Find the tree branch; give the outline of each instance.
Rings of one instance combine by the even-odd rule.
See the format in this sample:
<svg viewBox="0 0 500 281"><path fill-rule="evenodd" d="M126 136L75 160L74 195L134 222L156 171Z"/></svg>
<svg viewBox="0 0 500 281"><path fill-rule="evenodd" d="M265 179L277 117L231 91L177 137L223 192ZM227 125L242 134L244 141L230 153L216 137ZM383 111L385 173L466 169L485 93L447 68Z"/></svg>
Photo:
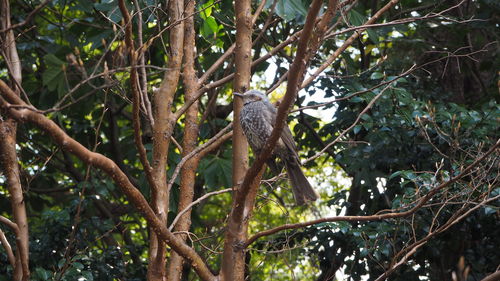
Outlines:
<svg viewBox="0 0 500 281"><path fill-rule="evenodd" d="M193 206L197 204L211 196L220 194L232 191L234 189L230 188L225 189L211 192L204 195L192 202L181 211L179 212L172 222L168 229L169 229L171 232L182 215L189 211Z"/></svg>
<svg viewBox="0 0 500 281"><path fill-rule="evenodd" d="M315 72L301 84L300 89L304 88L317 78L327 67L331 65L340 54L357 39L362 32L368 28L362 28L357 30L354 34L343 43L343 45L336 50ZM396 4L398 3L398 0L392 0L384 6L372 17L364 25L374 23L381 15L387 11Z"/></svg>
<svg viewBox="0 0 500 281"><path fill-rule="evenodd" d="M128 178L112 160L101 154L90 151L78 142L70 137L52 121L38 112L35 108L29 109L18 109L12 108L12 104L30 107L22 101L1 79L0 82L0 92L2 96L0 99L0 107L16 120L22 122L29 122L34 124L52 137L55 143L65 150L73 154L84 162L97 168L109 175L136 208L142 213L148 224L159 237L169 245L177 252L189 261L202 280L217 280L211 272L201 257L190 247L177 237L171 233L155 214L144 197L136 187L132 185Z"/></svg>
<svg viewBox="0 0 500 281"><path fill-rule="evenodd" d="M125 21L124 25L125 31L125 42L129 51L130 65L130 80L133 99L133 118L132 118L134 130L134 140L139 153L139 157L144 169L148 182L151 186L151 188L155 189L155 182L152 175L152 169L147 157L146 151L142 141L140 118L140 91L138 83L139 80L137 72L137 53L134 46L132 24L130 15L126 7L124 0L119 0L119 6ZM142 22L138 23L142 25Z"/></svg>
<svg viewBox="0 0 500 281"><path fill-rule="evenodd" d="M245 245L247 247L261 237L273 234L283 230L301 228L320 223L326 222L349 221L374 221L404 217L411 215L418 210L435 195L438 191L451 184L457 181L466 175L489 155L493 153L500 145L500 139L498 139L496 143L486 152L482 155L474 160L472 164L463 169L460 174L430 190L425 196L420 199L416 205L407 211L396 213L389 213L377 215L363 216L350 216L328 217L301 223L283 225L264 231L257 233L250 238Z"/></svg>
<svg viewBox="0 0 500 281"><path fill-rule="evenodd" d="M16 264L16 260L12 248L5 235L3 231L0 228L0 242L3 246L6 252L8 260L12 267L13 268L15 268Z"/></svg>
<svg viewBox="0 0 500 281"><path fill-rule="evenodd" d="M250 184L257 175L271 154L277 142L286 123L286 118L291 106L296 98L298 90L298 84L304 74L306 62L304 60L307 49L308 41L311 36L315 21L317 15L321 6L322 1L314 0L312 4L307 16L303 31L300 37L295 59L290 69L286 93L279 106L276 118L276 123L270 136L267 142L255 161L246 174L241 186L236 199L237 202L242 202L250 187ZM240 208L235 209L236 215L241 215L243 210Z"/></svg>

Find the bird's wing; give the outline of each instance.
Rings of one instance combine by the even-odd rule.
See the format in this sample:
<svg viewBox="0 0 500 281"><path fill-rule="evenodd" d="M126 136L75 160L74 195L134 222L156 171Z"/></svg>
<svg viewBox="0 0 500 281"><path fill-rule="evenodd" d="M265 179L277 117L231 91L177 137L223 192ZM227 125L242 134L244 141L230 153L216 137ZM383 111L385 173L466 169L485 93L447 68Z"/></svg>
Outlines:
<svg viewBox="0 0 500 281"><path fill-rule="evenodd" d="M281 134L281 139L282 141L289 150L293 151L298 160L297 149L293 136L288 126L289 125L285 125ZM276 120L277 109L270 103L264 103L268 110L264 111L268 114L266 114L266 119L269 123L271 126L271 128L275 128L274 127Z"/></svg>
<svg viewBox="0 0 500 281"><path fill-rule="evenodd" d="M281 138L287 148L294 152L295 156L298 158L297 151L297 149L294 138L293 137L291 131L288 126L289 125L286 125L283 130L281 134Z"/></svg>

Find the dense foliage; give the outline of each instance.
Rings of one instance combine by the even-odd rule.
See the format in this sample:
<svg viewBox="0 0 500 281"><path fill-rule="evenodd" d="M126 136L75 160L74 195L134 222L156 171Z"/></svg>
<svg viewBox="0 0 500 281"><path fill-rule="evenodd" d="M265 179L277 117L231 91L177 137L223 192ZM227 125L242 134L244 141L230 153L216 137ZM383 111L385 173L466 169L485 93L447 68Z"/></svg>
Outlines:
<svg viewBox="0 0 500 281"><path fill-rule="evenodd" d="M496 1L426 1L405 0L383 15L379 22L410 18L407 22L370 28L321 75L301 92L295 107L319 105L312 110L298 110L290 115L289 122L298 143L303 161L315 155L343 133L339 141L305 164L305 172L319 188L322 200L312 208L295 207L285 179L262 184L249 232L254 233L280 225L335 215L362 216L407 210L434 188L450 180L496 143L499 137L498 70L500 66L498 25L500 8ZM498 154L492 154L467 176L448 185L411 216L384 220L325 222L260 238L250 246L247 258L250 280L374 280L416 247L414 253L390 276L389 280L452 280L452 275L477 281L497 269L500 258L499 200L480 205L482 201L500 195L498 176ZM23 67L23 87L30 102L86 147L113 159L148 199L150 190L134 142L128 60L121 23L122 17L115 0L52 1L35 16L30 24L18 29L17 44ZM149 231L146 222L108 176L61 149L41 130L28 123L18 125L18 156L29 222L31 280L122 280L145 280ZM204 73L235 42L233 2L208 0L196 2L195 24L198 74ZM220 267L220 254L226 219L231 207L230 192L210 197L195 207L188 241L214 269ZM257 60L302 27L310 1L278 0L271 22L265 22L274 4L269 0L255 25L253 55ZM164 3L152 0L140 0L144 42L159 34L159 39L148 41L146 56L149 92L155 92L166 70L168 37L160 31L171 23L164 12ZM195 185L195 199L209 192L231 187L231 144L230 140L200 160ZM201 99L199 143L204 143L232 121L231 83L210 90ZM290 45L269 59L255 66L251 85L263 89L272 86L288 69L297 45ZM342 1L344 14L335 16L338 31L362 24L387 2L381 1ZM350 30L327 38L309 67L314 70L355 31ZM12 23L22 22L40 1L11 1ZM11 209L5 182L0 174L0 215L9 217ZM0 280L9 280L12 273L4 249L0 246ZM170 177L181 158L179 147L170 145L168 172ZM178 188L175 184L170 199L169 225L177 214ZM233 72L232 60L208 79L213 82ZM151 129L144 121L143 141L147 150L151 151ZM173 107L180 108L184 103L184 88L179 85ZM185 124L182 117L177 123L173 137L180 142ZM0 78L8 79L6 64L0 59ZM196 274L185 264L186 280L197 280ZM278 87L271 96L274 101L283 93L284 87ZM9 241L15 241L14 234L5 229ZM129 11L135 11L134 2L129 2ZM258 29L270 25L262 34ZM447 9L443 15L433 15Z"/></svg>

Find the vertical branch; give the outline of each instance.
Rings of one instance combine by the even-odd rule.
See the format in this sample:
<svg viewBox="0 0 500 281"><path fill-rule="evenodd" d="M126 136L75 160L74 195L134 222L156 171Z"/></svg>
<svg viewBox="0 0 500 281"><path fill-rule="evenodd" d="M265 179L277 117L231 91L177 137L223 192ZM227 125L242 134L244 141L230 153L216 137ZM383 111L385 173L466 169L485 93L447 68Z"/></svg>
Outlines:
<svg viewBox="0 0 500 281"><path fill-rule="evenodd" d="M145 59L144 52L141 52L141 53L138 59L139 59L139 67L138 67L140 74L140 87L142 94L148 93L147 92L147 79L145 65ZM142 30L143 22L142 13L138 0L133 0L137 15L137 40L140 47L143 43L143 34Z"/></svg>
<svg viewBox="0 0 500 281"><path fill-rule="evenodd" d="M145 63L145 52L138 52L138 62L139 80L140 85L139 90L145 112L145 114L149 120L149 126L153 126L154 122L151 105L148 95L147 86L147 75ZM137 15L137 41L139 46L143 46L143 21L142 12L138 0L133 0Z"/></svg>
<svg viewBox="0 0 500 281"><path fill-rule="evenodd" d="M251 76L252 19L251 10L251 1L247 0L235 1L236 33L235 62L236 73L234 81L234 90L240 92L245 92L249 87L249 83ZM224 249L222 259L221 280L244 280L245 258L245 251L237 246L247 239L247 228L248 224L243 221L242 217L236 217L231 213L225 235ZM248 165L248 144L243 134L239 119L240 112L243 106L243 99L234 99L233 104L234 119L233 126L233 185L237 187L245 175ZM245 209L253 207L253 200L249 201L239 201L233 200L232 210L236 208L238 204L243 204ZM233 199L240 193L239 189L235 189L233 193ZM249 196L249 198L255 198L255 196ZM254 188L254 193L258 188Z"/></svg>
<svg viewBox="0 0 500 281"><path fill-rule="evenodd" d="M4 248L7 255L8 260L12 267L15 268L16 266L16 259L11 246L6 237L3 231L0 228L0 242Z"/></svg>
<svg viewBox="0 0 500 281"><path fill-rule="evenodd" d="M175 116L172 112L172 104L177 87L180 75L180 69L183 55L184 25L184 21L181 21L184 11L184 1L178 0L167 1L169 18L170 22L180 22L171 28L170 32L169 49L169 54L167 68L169 69L164 75L163 80L158 91L153 98L153 115L155 121L153 128L153 168L152 175L155 183L151 191L151 204L154 211L162 223L166 225L169 202L169 191L167 187L167 176L166 171L168 152L171 137L173 133L175 124ZM149 254L148 279L160 278L166 278L166 251L165 244L155 233L151 231Z"/></svg>
<svg viewBox="0 0 500 281"><path fill-rule="evenodd" d="M193 17L188 17L184 22L185 27L184 42L184 54L183 81L185 92L185 100L189 102L196 98L196 94L198 89L198 84L195 69L195 30ZM199 156L194 156L185 163L181 169L180 190L178 209L180 211L185 209L193 202L196 172L199 161ZM184 134L182 148L182 153L183 157L191 153L197 146L197 140L199 131L198 108L199 103L196 99L186 112L184 126ZM182 265L184 260L177 252L172 252L169 260L167 280L172 281L181 280L182 274ZM181 216L174 228L175 232L185 232L189 230L191 223L191 209ZM195 4L195 0L185 0L185 4L186 14L194 14ZM184 233L181 238L184 242L187 237Z"/></svg>
<svg viewBox="0 0 500 281"><path fill-rule="evenodd" d="M122 14L125 20L125 41L129 54L130 63L131 67L130 74L131 89L133 98L133 116L134 136L134 140L139 153L140 159L145 171L146 177L151 185L155 184L152 177L150 164L147 158L147 154L144 146L142 142L140 116L140 89L138 83L138 75L136 66L137 64L137 53L134 46L132 24L130 15L123 0L119 0L119 6Z"/></svg>
<svg viewBox="0 0 500 281"><path fill-rule="evenodd" d="M325 12L322 16L315 28L311 39L309 43L309 48L308 52L306 56L306 62L310 62L311 58L315 55L320 46L323 41L326 32L328 28L329 24L332 20L337 10L338 0L328 0L328 7Z"/></svg>
<svg viewBox="0 0 500 281"><path fill-rule="evenodd" d="M6 179L6 184L9 191L14 221L17 224L19 231L16 235L16 259L13 276L14 280L29 280L29 241L28 224L25 205L22 188L20 180L20 174L16 149L16 142L17 124L15 120L11 118L0 119L0 160ZM17 96L19 96L22 78L21 67L14 36L13 29L11 29L9 0L2 0L0 4L0 28L7 31L0 35L2 44L1 49L8 67L13 87Z"/></svg>

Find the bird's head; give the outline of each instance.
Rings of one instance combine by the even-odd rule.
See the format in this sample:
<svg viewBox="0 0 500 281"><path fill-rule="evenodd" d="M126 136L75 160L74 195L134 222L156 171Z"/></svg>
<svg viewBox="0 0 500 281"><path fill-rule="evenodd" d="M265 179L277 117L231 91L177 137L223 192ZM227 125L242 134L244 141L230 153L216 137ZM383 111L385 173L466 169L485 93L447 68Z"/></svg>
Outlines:
<svg viewBox="0 0 500 281"><path fill-rule="evenodd" d="M235 92L232 94L234 95L242 98L243 99L243 103L246 104L253 102L262 101L268 101L268 97L263 93L259 91L255 90L250 90L242 94Z"/></svg>

